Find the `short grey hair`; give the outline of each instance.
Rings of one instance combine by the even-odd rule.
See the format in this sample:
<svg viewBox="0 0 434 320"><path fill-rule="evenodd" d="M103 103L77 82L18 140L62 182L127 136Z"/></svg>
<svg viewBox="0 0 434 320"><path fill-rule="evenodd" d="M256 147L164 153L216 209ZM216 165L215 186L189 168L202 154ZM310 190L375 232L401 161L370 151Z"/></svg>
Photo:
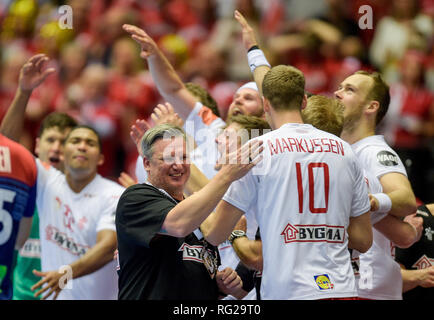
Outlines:
<svg viewBox="0 0 434 320"><path fill-rule="evenodd" d="M182 136L186 142L186 135L184 131L181 127L170 124L165 123L156 126L146 131L141 140L141 153L142 157L146 157L148 159L152 158L153 152L153 146L156 141L160 139L170 139L173 137L177 137Z"/></svg>

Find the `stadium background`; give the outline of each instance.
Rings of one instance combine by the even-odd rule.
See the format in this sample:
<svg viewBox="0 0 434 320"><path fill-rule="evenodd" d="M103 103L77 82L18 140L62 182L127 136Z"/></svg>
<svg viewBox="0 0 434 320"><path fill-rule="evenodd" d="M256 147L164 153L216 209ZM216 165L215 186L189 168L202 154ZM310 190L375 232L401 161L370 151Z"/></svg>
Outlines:
<svg viewBox="0 0 434 320"><path fill-rule="evenodd" d="M33 93L26 113L26 130L22 133L21 142L32 152L40 120L53 110L66 112L81 122L93 126L101 134L106 162L100 169L101 175L115 180L123 170L133 176L137 150L129 136L130 127L137 118L147 119L161 99L147 69L146 62L139 57L139 46L131 40L121 27L125 23L135 24L145 29L158 43L185 82L194 82L207 89L217 102L221 117L225 119L234 91L242 84L252 79L241 40L240 29L232 14L237 8L248 20L260 36L259 42L271 64L291 64L303 71L306 78L306 90L316 94L331 95L345 77L359 69L380 71L391 87L391 102L388 114L381 124L379 132L398 153L406 166L414 191L420 201L434 202L434 50L434 0L266 0L73 0L69 1L39 0L0 0L0 119L4 116L17 87L20 68L29 57L36 53L45 53L51 58L50 65L58 70ZM59 22L62 16L58 8L68 4L72 9L72 29L60 29ZM366 4L372 9L372 16L366 16L367 11L358 10ZM372 17L372 29L368 25Z"/></svg>

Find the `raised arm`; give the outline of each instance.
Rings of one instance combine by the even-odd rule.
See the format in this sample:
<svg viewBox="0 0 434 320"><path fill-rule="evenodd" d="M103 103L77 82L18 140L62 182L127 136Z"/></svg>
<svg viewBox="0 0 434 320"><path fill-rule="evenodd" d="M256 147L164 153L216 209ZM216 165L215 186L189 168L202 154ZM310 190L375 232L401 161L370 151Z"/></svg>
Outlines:
<svg viewBox="0 0 434 320"><path fill-rule="evenodd" d="M175 110L183 120L186 120L191 111L194 109L195 105L198 100L187 90L184 84L170 63L159 48L155 42L144 30L132 25L124 24L123 29L130 34L132 38L141 45L141 57L147 60L149 69L153 79L158 89L164 100L170 103L174 106Z"/></svg>
<svg viewBox="0 0 434 320"><path fill-rule="evenodd" d="M249 52L254 46L258 46L258 42L254 33L253 28L249 25L247 21L240 12L236 10L234 15L236 20L238 21L242 29L242 41L245 49L248 54L249 63L249 67L252 69L255 59L250 58L249 55L254 57L256 53L257 54L258 57L262 52L252 50ZM255 67L253 71L253 76L259 91L259 92L262 97L262 85L263 79L265 75L270 69L268 62L265 65L263 60L259 60L260 64Z"/></svg>
<svg viewBox="0 0 434 320"><path fill-rule="evenodd" d="M55 68L45 68L46 64L49 60L47 56L43 54L39 54L34 56L33 56L25 63L21 69L19 79L19 85L11 105L1 123L0 128L0 133L15 141L19 141L23 128L26 108L31 95L34 89L40 85L49 75L55 72Z"/></svg>

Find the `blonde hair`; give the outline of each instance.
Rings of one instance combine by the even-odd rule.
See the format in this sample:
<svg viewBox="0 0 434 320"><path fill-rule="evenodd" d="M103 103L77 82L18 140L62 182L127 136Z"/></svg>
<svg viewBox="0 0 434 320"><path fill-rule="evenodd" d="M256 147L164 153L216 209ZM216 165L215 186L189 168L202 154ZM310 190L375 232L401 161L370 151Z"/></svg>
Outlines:
<svg viewBox="0 0 434 320"><path fill-rule="evenodd" d="M307 104L306 108L302 110L302 118L304 122L312 125L318 129L331 133L339 137L343 128L344 117L343 113L344 111L344 107L342 103L337 99L324 96L320 95L313 95L307 99Z"/></svg>
<svg viewBox="0 0 434 320"><path fill-rule="evenodd" d="M301 108L304 96L305 79L303 73L295 67L283 65L279 65L270 69L264 76L262 87L264 97L269 101L272 107L276 110L300 110Z"/></svg>
<svg viewBox="0 0 434 320"><path fill-rule="evenodd" d="M252 136L252 130L258 130L258 134L259 136L265 133L266 132L271 130L271 128L267 121L266 121L262 118L254 116L238 114L238 115L233 116L228 119L226 127L228 127L230 124L235 123L239 124L242 128L247 130L251 139Z"/></svg>

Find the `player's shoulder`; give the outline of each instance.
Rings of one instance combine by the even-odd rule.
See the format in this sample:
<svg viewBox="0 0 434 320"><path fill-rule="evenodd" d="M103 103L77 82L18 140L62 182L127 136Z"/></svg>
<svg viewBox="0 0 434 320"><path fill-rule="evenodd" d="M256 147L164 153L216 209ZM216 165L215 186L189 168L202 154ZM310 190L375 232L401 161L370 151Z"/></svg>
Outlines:
<svg viewBox="0 0 434 320"><path fill-rule="evenodd" d="M125 191L125 187L114 181L104 177L103 177L99 175L96 176L97 182L96 180L96 185L99 189L101 187L105 189L103 190L110 190L110 192L114 193L121 194Z"/></svg>
<svg viewBox="0 0 434 320"><path fill-rule="evenodd" d="M374 135L373 136L369 136L362 139L352 144L353 149L357 151L368 151L370 152L378 150L386 150L395 153L385 140L383 135Z"/></svg>
<svg viewBox="0 0 434 320"><path fill-rule="evenodd" d="M0 149L3 156L5 152L8 152L10 156L13 161L18 161L24 163L28 165L35 166L35 161L34 157L31 152L22 145L0 134Z"/></svg>
<svg viewBox="0 0 434 320"><path fill-rule="evenodd" d="M35 159L31 152L18 143L0 134L0 156L2 160L0 163L0 174L4 177L9 177L22 182L28 185L34 185L36 181L37 171Z"/></svg>
<svg viewBox="0 0 434 320"><path fill-rule="evenodd" d="M377 135L365 138L359 141L352 145L353 148L357 155L366 161L381 167L398 167L402 165L401 161L397 153L388 145L383 136Z"/></svg>

